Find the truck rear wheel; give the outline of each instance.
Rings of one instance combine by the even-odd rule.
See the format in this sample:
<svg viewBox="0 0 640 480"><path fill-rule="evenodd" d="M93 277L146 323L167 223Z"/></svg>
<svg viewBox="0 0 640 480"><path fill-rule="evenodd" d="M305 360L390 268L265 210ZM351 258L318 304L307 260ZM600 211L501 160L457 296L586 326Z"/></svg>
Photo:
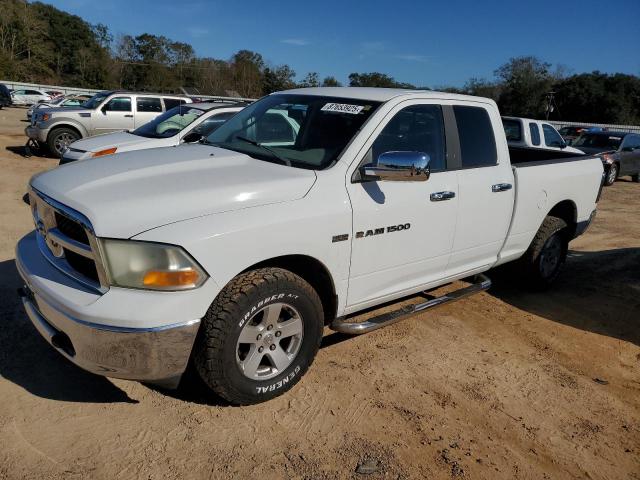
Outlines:
<svg viewBox="0 0 640 480"><path fill-rule="evenodd" d="M558 276L567 254L569 241L566 222L558 217L548 216L543 222L532 242L520 261L524 271L527 283L533 288L542 290L551 286Z"/></svg>
<svg viewBox="0 0 640 480"><path fill-rule="evenodd" d="M231 403L244 405L262 402L283 394L297 383L312 363L321 342L324 323L322 304L317 293L305 280L289 271L278 268L263 268L239 275L227 285L213 302L204 318L194 347L193 362L200 376L209 388Z"/></svg>
<svg viewBox="0 0 640 480"><path fill-rule="evenodd" d="M51 153L55 155L59 158L61 158L65 149L70 144L79 139L80 135L74 130L70 128L66 128L57 128L50 132L47 139L47 144Z"/></svg>

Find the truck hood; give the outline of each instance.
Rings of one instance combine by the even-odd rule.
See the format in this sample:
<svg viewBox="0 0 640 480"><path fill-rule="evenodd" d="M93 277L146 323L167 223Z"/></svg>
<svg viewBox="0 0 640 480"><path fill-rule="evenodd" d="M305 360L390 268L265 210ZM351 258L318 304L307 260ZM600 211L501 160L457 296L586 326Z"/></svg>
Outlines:
<svg viewBox="0 0 640 480"><path fill-rule="evenodd" d="M33 188L89 217L97 236L120 238L129 238L144 231L168 224L201 216L304 198L317 178L313 171L294 168L255 159L243 154L206 145L183 145L176 147L157 148L116 154L106 161L100 157L64 165L33 177L31 181Z"/></svg>
<svg viewBox="0 0 640 480"><path fill-rule="evenodd" d="M132 134L125 132L117 132L115 133L105 134L78 140L73 143L72 148L89 152L95 152L116 146L121 151L130 149L140 145L157 143L157 139L153 139Z"/></svg>

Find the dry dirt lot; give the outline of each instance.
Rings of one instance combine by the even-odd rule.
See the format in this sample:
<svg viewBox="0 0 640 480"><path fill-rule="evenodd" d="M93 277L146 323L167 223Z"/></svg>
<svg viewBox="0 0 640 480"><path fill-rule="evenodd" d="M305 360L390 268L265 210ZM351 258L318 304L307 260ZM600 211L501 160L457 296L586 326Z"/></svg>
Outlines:
<svg viewBox="0 0 640 480"><path fill-rule="evenodd" d="M164 392L135 382L112 380L85 373L61 357L41 339L24 314L14 291L21 284L13 263L15 241L32 228L28 207L20 201L30 175L57 165L54 159L21 156L24 109L0 110L0 455L0 479L28 478L155 479L194 478L371 478L640 479L640 185L623 180L605 190L597 219L587 234L572 243L569 260L555 288L547 293L526 293L500 275L490 291L361 337L348 338L328 332L314 365L298 386L281 398L256 406L236 408L208 396L195 384L176 392ZM355 471L360 465L375 471L367 477Z"/></svg>

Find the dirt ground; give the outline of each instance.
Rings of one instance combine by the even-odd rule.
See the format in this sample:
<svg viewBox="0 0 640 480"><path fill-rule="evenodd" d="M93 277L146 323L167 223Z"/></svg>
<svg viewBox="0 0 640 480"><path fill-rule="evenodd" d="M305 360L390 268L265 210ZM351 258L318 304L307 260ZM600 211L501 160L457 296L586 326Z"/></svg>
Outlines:
<svg viewBox="0 0 640 480"><path fill-rule="evenodd" d="M235 408L207 395L196 385L169 393L131 381L111 380L86 373L65 360L41 339L26 317L15 294L20 281L14 265L14 243L33 227L28 209L21 200L30 175L56 165L56 159L22 156L25 109L0 110L0 425L0 478L66 479L289 478L374 478L640 479L640 185L624 179L604 191L597 218L588 233L573 242L567 264L555 288L545 294L521 291L505 275L497 275L492 290L363 336L351 338L328 332L312 369L291 392L265 404Z"/></svg>

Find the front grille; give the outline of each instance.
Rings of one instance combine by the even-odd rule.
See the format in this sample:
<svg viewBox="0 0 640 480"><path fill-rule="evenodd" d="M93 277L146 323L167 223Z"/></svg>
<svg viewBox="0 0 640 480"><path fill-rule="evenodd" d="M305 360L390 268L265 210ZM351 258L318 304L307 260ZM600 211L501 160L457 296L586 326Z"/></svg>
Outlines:
<svg viewBox="0 0 640 480"><path fill-rule="evenodd" d="M80 224L73 220L55 211L55 219L58 229L65 235L74 240L89 246L89 241L85 230Z"/></svg>
<svg viewBox="0 0 640 480"><path fill-rule="evenodd" d="M89 220L82 214L65 206L38 192L31 190L29 194L30 204L35 222L39 246L42 253L52 264L64 273L84 284L102 293L106 291L107 287L106 275L97 250L97 244Z"/></svg>
<svg viewBox="0 0 640 480"><path fill-rule="evenodd" d="M99 282L96 266L93 260L78 254L66 248L64 249L64 256L70 267L85 277L95 282Z"/></svg>

